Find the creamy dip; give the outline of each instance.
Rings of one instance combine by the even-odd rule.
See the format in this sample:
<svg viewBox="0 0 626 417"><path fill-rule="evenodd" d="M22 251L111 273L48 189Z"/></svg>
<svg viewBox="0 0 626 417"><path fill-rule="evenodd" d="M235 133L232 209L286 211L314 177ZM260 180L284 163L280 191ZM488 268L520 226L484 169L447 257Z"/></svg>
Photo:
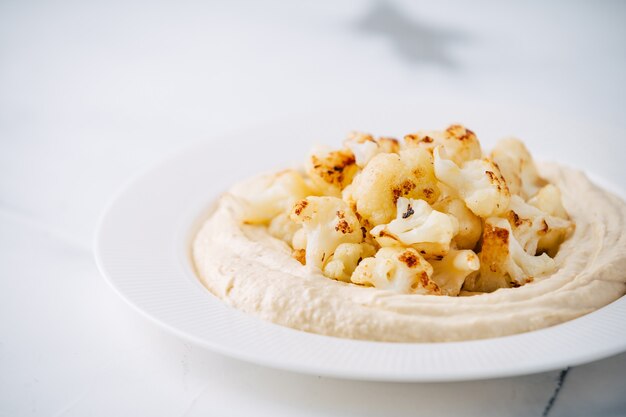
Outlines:
<svg viewBox="0 0 626 417"><path fill-rule="evenodd" d="M271 322L309 332L347 338L395 342L443 342L496 337L540 329L570 320L598 309L626 294L626 236L625 232L626 205L621 199L591 183L583 173L553 164L541 164L539 168L543 176L560 188L564 206L576 225L575 231L561 246L555 258L558 269L552 275L535 277L533 282L518 288L503 288L491 293L455 297L435 295L405 294L333 280L304 266L292 257L292 250L286 243L269 235L265 227L243 225L237 216L239 201L228 193L220 198L216 210L199 231L193 243L193 258L200 280L213 294L232 306Z"/></svg>

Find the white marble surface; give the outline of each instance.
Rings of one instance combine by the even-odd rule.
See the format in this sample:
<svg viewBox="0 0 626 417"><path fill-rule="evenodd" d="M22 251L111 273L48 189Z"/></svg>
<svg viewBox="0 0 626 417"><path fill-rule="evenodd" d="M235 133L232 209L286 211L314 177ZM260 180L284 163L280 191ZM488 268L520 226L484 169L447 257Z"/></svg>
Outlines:
<svg viewBox="0 0 626 417"><path fill-rule="evenodd" d="M199 349L152 326L123 303L110 290L94 266L91 245L95 223L106 202L128 177L187 145L215 138L219 133L328 106L386 102L402 96L422 100L454 93L490 100L516 101L564 116L625 128L623 113L626 103L625 4L616 2L415 2L397 3L351 2L296 3L278 2L23 2L6 0L0 4L0 416L112 416L383 415L421 415L542 416L557 388L560 371L509 379L448 384L386 384L343 381L291 374L235 361ZM552 416L626 416L626 354L569 370L548 414ZM615 174L610 180L624 188L624 178Z"/></svg>

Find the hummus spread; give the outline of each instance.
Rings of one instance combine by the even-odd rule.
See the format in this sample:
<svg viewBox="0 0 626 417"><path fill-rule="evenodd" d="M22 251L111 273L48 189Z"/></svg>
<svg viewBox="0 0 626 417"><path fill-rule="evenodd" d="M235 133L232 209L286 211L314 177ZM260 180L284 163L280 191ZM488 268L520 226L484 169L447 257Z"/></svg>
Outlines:
<svg viewBox="0 0 626 417"><path fill-rule="evenodd" d="M241 198L242 194L266 181L266 175L238 185L219 199L215 211L200 229L193 243L192 254L197 272L203 284L215 295L231 306L266 320L296 329L335 337L394 342L442 342L496 337L540 329L570 320L593 311L617 299L626 293L626 204L619 198L591 183L582 172L554 164L541 164L537 168L542 178L559 189L568 224L567 234L561 236L562 243L541 249L533 247L533 254L549 253L531 258L550 259L550 269L538 269L532 277L526 272L521 280L512 279L517 274L511 269L497 270L501 265L485 254L489 249L487 230L503 232L510 240L520 240L515 224L526 221L513 210L499 212L499 217L509 222L505 226L493 217L482 219L482 238L477 243L466 236L447 245L411 245L411 253L422 253L417 262L424 264L421 280L408 286L380 286L372 276L379 267L374 265L367 276L363 270L359 279L335 275L303 254L285 239L277 238L276 225L242 221L251 204ZM467 264L481 262L481 266L468 267L456 284L437 278L438 262L444 262L446 254L464 245L474 245ZM393 219L372 219L367 234L374 236L372 252L397 251L398 241L404 235L392 227ZM395 201L398 207L404 204L400 218L410 216L420 209L417 202L427 196ZM452 222L454 236L460 236L464 226L462 219L457 226ZM373 254L363 252L356 263L363 266L364 258L374 260ZM381 230L385 230L397 241L389 246ZM480 278L497 272L506 277L486 280ZM281 228L295 241L292 225ZM517 186L519 196L525 193L523 179ZM444 196L439 195L431 199L434 208ZM437 230L444 230L447 223L442 218ZM502 174L507 180L511 178L503 167ZM485 207L471 207L475 214ZM347 184L341 184L338 189L345 191ZM356 274L364 267L356 266ZM384 207L374 212L384 213ZM530 192L523 198L530 200Z"/></svg>

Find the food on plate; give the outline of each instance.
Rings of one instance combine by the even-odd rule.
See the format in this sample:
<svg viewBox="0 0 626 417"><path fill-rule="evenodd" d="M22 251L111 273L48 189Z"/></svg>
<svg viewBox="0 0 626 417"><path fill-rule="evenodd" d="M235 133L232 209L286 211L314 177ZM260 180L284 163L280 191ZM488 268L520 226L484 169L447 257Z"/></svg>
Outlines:
<svg viewBox="0 0 626 417"><path fill-rule="evenodd" d="M441 342L496 337L547 327L584 315L612 302L626 293L626 237L624 233L626 203L590 182L583 173L552 163L536 164L526 146L516 138L500 140L490 152L484 152L476 134L463 126L453 125L442 131L421 131L406 135L403 140L352 132L339 149L316 148L301 167L263 174L238 184L221 197L214 212L198 232L191 251L200 280L215 295L236 308L281 325L325 335L368 340L402 342Z"/></svg>

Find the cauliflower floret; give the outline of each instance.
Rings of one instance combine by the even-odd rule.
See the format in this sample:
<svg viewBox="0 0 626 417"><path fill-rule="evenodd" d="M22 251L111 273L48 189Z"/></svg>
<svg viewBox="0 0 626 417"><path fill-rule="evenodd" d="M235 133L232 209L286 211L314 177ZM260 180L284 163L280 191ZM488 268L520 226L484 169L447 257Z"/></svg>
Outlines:
<svg viewBox="0 0 626 417"><path fill-rule="evenodd" d="M351 183L359 168L356 163L354 154L349 150L344 149L332 151L320 149L311 154L306 167L306 171L310 178L314 186L321 195L328 195L337 197L341 196L341 192L345 187Z"/></svg>
<svg viewBox="0 0 626 417"><path fill-rule="evenodd" d="M532 281L535 277L552 272L556 269L555 261L545 253L539 256L535 256L528 254L514 237L509 222L502 218L490 218L486 220L483 236L482 248L479 254L480 264L480 274L467 279L463 288L469 291L492 292L499 288L516 287Z"/></svg>
<svg viewBox="0 0 626 417"><path fill-rule="evenodd" d="M443 257L449 250L451 241L458 231L459 227L458 221L452 216L432 209L425 200L416 200L399 197L397 204L397 213L396 218L387 224L374 227L370 233L382 247L395 246L410 246L414 248L425 257L430 259Z"/></svg>
<svg viewBox="0 0 626 417"><path fill-rule="evenodd" d="M460 167L446 157L445 150L439 145L434 151L434 169L437 179L454 190L463 200L469 209L475 214L481 217L487 217L501 214L506 210L510 197L508 188L496 165L487 159L477 159L466 162Z"/></svg>
<svg viewBox="0 0 626 417"><path fill-rule="evenodd" d="M290 217L296 223L301 224L306 234L305 258L307 266L315 267L321 269L330 258L338 246L343 243L360 243L363 238L363 232L357 218L344 201L335 197L309 197L296 203L293 208Z"/></svg>
<svg viewBox="0 0 626 417"><path fill-rule="evenodd" d="M507 216L515 237L525 251L532 255L538 252L547 252L555 254L558 250L558 246L571 231L573 224L569 221L558 217L552 216L536 207L526 203L520 196L512 195Z"/></svg>
<svg viewBox="0 0 626 417"><path fill-rule="evenodd" d="M327 277L346 282L350 282L350 278L353 272L361 260L372 256L376 253L375 247L367 243L341 243L336 249L324 267L323 272Z"/></svg>
<svg viewBox="0 0 626 417"><path fill-rule="evenodd" d="M513 138L507 138L499 141L491 152L491 158L498 166L508 186L511 193L520 195L526 200L536 194L539 189L546 184L546 181L540 177L531 155L525 145L520 140Z"/></svg>
<svg viewBox="0 0 626 417"><path fill-rule="evenodd" d="M411 248L388 247L379 249L375 256L364 259L359 263L351 277L351 281L357 284L368 285L380 289L385 289L405 294L439 294L440 290L431 279L433 268L415 249Z"/></svg>
<svg viewBox="0 0 626 417"><path fill-rule="evenodd" d="M554 257L558 251L560 245L574 229L574 223L569 220L569 216L562 203L560 190L555 185L549 184L539 190L532 198L528 200L529 204L536 207L552 216L552 221L547 221L548 230L539 240L537 248L537 252L546 252L549 256ZM559 228L555 220L568 221L568 224L562 223L566 227Z"/></svg>
<svg viewBox="0 0 626 417"><path fill-rule="evenodd" d="M352 132L344 142L344 145L354 154L357 166L362 168L376 155L380 153L397 153L399 150L399 144L396 139L383 137L375 140L372 135L359 132Z"/></svg>
<svg viewBox="0 0 626 417"><path fill-rule="evenodd" d="M552 184L548 184L539 190L533 197L528 200L528 203L547 213L552 216L558 217L564 219L569 219L569 216L562 203L561 193L558 187Z"/></svg>
<svg viewBox="0 0 626 417"><path fill-rule="evenodd" d="M449 196L440 200L432 206L434 209L452 216L459 222L459 231L452 240L458 249L473 249L476 245L482 234L482 223L481 219L468 209L465 203L458 198Z"/></svg>
<svg viewBox="0 0 626 417"><path fill-rule="evenodd" d="M272 236L277 238L291 245L295 233L302 227L291 219L288 213L281 213L275 217L271 220L268 226L268 231Z"/></svg>
<svg viewBox="0 0 626 417"><path fill-rule="evenodd" d="M457 296L461 289L466 278L471 274L480 269L480 262L478 256L471 250L458 250L452 249L443 259L430 261L433 268L433 272L432 279L441 290L442 294L452 296Z"/></svg>
<svg viewBox="0 0 626 417"><path fill-rule="evenodd" d="M392 137L380 137L376 139L376 140L380 147L381 153L398 153L400 150L400 145L398 140Z"/></svg>
<svg viewBox="0 0 626 417"><path fill-rule="evenodd" d="M413 134L409 134L404 137L405 141L407 147L421 147L433 152L434 148L439 145L443 146L451 160L458 165L462 165L465 162L475 159L479 159L483 156L480 144L474 132L460 125L451 125L444 131L420 131Z"/></svg>
<svg viewBox="0 0 626 417"><path fill-rule="evenodd" d="M356 176L351 186L344 190L344 198L369 225L373 226L390 222L395 217L396 209L396 203L399 197L420 198L432 203L438 198L439 192L433 169L432 157L429 152L423 149L416 148L400 151L400 154L382 153L374 156L361 172Z"/></svg>
<svg viewBox="0 0 626 417"><path fill-rule="evenodd" d="M263 176L251 183L247 182L237 189L233 190L233 194L243 201L242 208L240 215L242 222L249 224L266 224L275 217L281 213L288 211L295 202L311 194L311 190L306 184L300 173L295 170L285 170L280 172Z"/></svg>
<svg viewBox="0 0 626 417"><path fill-rule="evenodd" d="M292 247L295 249L302 249L302 250L306 249L307 241L307 233L305 229L301 227L294 233L294 234L292 238Z"/></svg>

